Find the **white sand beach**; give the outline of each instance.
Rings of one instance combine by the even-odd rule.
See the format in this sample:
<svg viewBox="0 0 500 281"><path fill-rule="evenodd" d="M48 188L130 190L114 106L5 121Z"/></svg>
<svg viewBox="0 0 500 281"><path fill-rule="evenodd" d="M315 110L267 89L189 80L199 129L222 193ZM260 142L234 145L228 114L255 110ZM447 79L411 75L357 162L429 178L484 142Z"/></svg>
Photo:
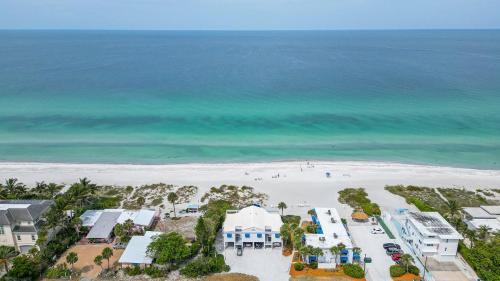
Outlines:
<svg viewBox="0 0 500 281"><path fill-rule="evenodd" d="M500 188L500 170L482 170L375 162L303 162L273 162L269 163L200 164L150 165L77 164L21 163L0 163L0 181L14 176L27 185L31 185L38 181L55 182L69 184L83 177L87 177L97 184L126 185L136 185L161 182L177 185L194 185L199 187L199 196L211 187L223 184L246 185L254 187L258 191L269 195L269 206L273 206L282 200L288 204L287 212L300 214L305 213L310 206L336 206L343 215L348 215L349 207L340 205L337 200L339 190L348 187L364 187L372 200L386 210L401 206L407 206L403 199L384 190L384 186L390 184L421 185L433 187L459 187L473 190L479 188ZM332 176L325 176L328 171Z"/></svg>

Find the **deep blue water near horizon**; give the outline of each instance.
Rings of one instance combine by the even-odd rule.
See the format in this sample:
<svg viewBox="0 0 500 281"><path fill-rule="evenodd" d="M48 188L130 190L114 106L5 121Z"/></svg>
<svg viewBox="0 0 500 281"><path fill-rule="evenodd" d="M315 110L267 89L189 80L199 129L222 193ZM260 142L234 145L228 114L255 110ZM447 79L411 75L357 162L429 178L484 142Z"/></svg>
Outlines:
<svg viewBox="0 0 500 281"><path fill-rule="evenodd" d="M140 164L301 160L373 160L492 169L500 169L500 30L452 31L430 31L70 31L0 31L0 161L27 162L133 163Z"/></svg>

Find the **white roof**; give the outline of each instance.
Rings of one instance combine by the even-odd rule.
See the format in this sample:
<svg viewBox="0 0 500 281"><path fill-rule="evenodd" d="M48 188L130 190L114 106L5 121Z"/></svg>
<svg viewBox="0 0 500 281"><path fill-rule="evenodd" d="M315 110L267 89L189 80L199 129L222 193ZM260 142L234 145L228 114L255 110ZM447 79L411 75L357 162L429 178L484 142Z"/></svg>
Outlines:
<svg viewBox="0 0 500 281"><path fill-rule="evenodd" d="M133 236L127 245L125 250L119 260L119 263L136 264L151 264L153 259L152 257L148 255L147 250L149 245L155 236L163 234L162 232L147 231L144 236Z"/></svg>
<svg viewBox="0 0 500 281"><path fill-rule="evenodd" d="M407 217L423 235L430 236L437 236L442 239L464 239L438 212L409 212Z"/></svg>
<svg viewBox="0 0 500 281"><path fill-rule="evenodd" d="M225 220L223 226L223 231L234 231L236 227L241 227L242 230L252 229L265 231L265 229L270 227L272 231L279 231L283 223L279 214L277 213L271 213L267 211L263 208L255 206L250 206L245 208L244 208L237 212L233 213L227 212Z"/></svg>
<svg viewBox="0 0 500 281"><path fill-rule="evenodd" d="M117 220L117 223L123 224L126 220L131 219L135 225L146 226L150 226L153 220L156 213L154 210L143 209L139 210L112 209L105 209L103 210L88 210L80 216L83 226L88 226L92 227L102 214L103 212L112 213L118 213L120 214Z"/></svg>
<svg viewBox="0 0 500 281"><path fill-rule="evenodd" d="M496 216L493 215L484 210L483 208L479 207L465 207L467 208L463 208L463 211L471 216L472 218L476 219L494 219Z"/></svg>
<svg viewBox="0 0 500 281"><path fill-rule="evenodd" d="M13 208L27 208L32 204L20 204L10 203L6 203L4 204L0 204L0 210L5 210Z"/></svg>
<svg viewBox="0 0 500 281"><path fill-rule="evenodd" d="M103 212L102 210L86 210L80 217L80 218L82 222L82 226L87 226L85 227L93 226L95 223L99 218Z"/></svg>
<svg viewBox="0 0 500 281"><path fill-rule="evenodd" d="M479 206L487 212L493 215L500 215L500 205L497 205L493 206Z"/></svg>
<svg viewBox="0 0 500 281"><path fill-rule="evenodd" d="M141 208L134 219L134 224L144 226L150 226L154 219L156 212L157 211L152 210L142 209Z"/></svg>
<svg viewBox="0 0 500 281"><path fill-rule="evenodd" d="M314 247L318 247L323 249L330 248L339 244L340 243L344 244L348 248L352 248L352 243L350 238L346 230L336 209L334 208L315 208L317 219L321 227L323 234L305 234L305 240L306 245L310 245Z"/></svg>
<svg viewBox="0 0 500 281"><path fill-rule="evenodd" d="M497 219L475 219L468 222L476 229L479 229L481 225L484 225L488 227L494 232L500 230L500 221Z"/></svg>

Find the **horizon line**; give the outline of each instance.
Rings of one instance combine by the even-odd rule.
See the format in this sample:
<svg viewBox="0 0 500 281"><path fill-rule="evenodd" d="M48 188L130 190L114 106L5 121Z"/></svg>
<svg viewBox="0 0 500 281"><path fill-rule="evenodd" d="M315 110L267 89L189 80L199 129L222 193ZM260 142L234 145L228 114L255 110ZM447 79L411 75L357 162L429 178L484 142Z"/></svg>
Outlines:
<svg viewBox="0 0 500 281"><path fill-rule="evenodd" d="M209 29L139 29L131 29L121 28L115 29L73 28L0 28L0 31L199 31L226 31L253 32L257 31L262 32L285 31L485 31L500 30L500 27L487 27L485 28L371 28L361 29L357 28L333 29L313 29L315 28L307 29Z"/></svg>

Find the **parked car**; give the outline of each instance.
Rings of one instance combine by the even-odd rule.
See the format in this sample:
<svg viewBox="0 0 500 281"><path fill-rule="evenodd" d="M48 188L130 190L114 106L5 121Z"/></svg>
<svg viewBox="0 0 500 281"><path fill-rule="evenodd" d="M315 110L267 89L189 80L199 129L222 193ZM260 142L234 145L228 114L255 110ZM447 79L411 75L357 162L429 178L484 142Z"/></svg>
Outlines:
<svg viewBox="0 0 500 281"><path fill-rule="evenodd" d="M117 243L114 243L112 247L114 248L112 249L125 249L127 245L127 243L119 242L115 242Z"/></svg>
<svg viewBox="0 0 500 281"><path fill-rule="evenodd" d="M401 259L401 255L400 253L396 253L391 255L392 260L397 262L398 261Z"/></svg>
<svg viewBox="0 0 500 281"><path fill-rule="evenodd" d="M373 234L383 234L385 233L380 227L376 227L372 229L371 232Z"/></svg>
<svg viewBox="0 0 500 281"><path fill-rule="evenodd" d="M402 251L400 249L393 247L391 248L386 249L386 253L389 255L391 255L397 253L402 253Z"/></svg>
<svg viewBox="0 0 500 281"><path fill-rule="evenodd" d="M389 248L395 248L399 249L401 248L400 245L393 243L384 243L383 246L383 248L387 250Z"/></svg>

